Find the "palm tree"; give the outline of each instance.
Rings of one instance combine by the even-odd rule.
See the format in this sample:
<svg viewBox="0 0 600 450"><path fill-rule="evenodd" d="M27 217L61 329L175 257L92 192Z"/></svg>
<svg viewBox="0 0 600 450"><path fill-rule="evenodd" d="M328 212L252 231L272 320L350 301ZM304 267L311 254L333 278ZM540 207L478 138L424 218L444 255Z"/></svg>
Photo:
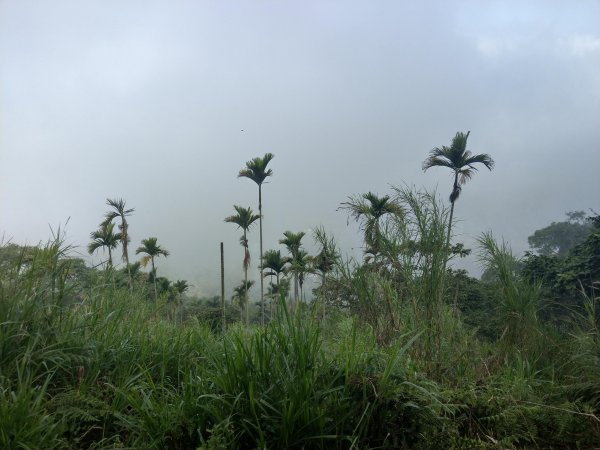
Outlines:
<svg viewBox="0 0 600 450"><path fill-rule="evenodd" d="M268 164L275 156L271 153L266 153L263 158L256 157L246 163L246 168L241 170L238 175L238 177L245 177L250 179L258 185L259 193L259 210L260 248L260 257L262 262L263 252L263 239L262 216L262 185L265 179L273 173L271 169L266 170ZM261 274L260 278L261 286L261 303L264 299L263 272L261 266ZM264 325L264 310L261 319L261 324Z"/></svg>
<svg viewBox="0 0 600 450"><path fill-rule="evenodd" d="M169 252L157 245L157 237L150 237L141 241L142 245L136 250L136 254L145 253L146 255L142 257L141 264L145 267L149 260L151 263L154 286L155 300L158 296L157 291L157 279L154 258L160 256L169 257Z"/></svg>
<svg viewBox="0 0 600 450"><path fill-rule="evenodd" d="M365 245L366 245L365 253L371 253L376 256L380 252L383 236L381 229L383 217L386 215L396 215L401 216L403 213L401 206L387 195L381 197L371 192L369 192L357 197L350 197L348 202L342 203L341 209L347 209L356 221L361 223L360 227L364 234Z"/></svg>
<svg viewBox="0 0 600 450"><path fill-rule="evenodd" d="M291 259L289 265L286 270L294 274L295 279L297 279L298 286L299 288L300 300L303 301L303 286L306 273L309 271L309 267L311 260L311 258L305 250L300 248L294 255Z"/></svg>
<svg viewBox="0 0 600 450"><path fill-rule="evenodd" d="M129 289L132 290L133 286L133 278L130 270L130 266L128 254L128 244L130 240L128 232L128 224L126 217L131 215L134 211L134 208L126 209L124 199L107 199L107 205L113 208L113 210L106 213L104 223L111 223L115 218L120 218L121 222L119 226L122 249L122 257L124 262L125 262L128 273Z"/></svg>
<svg viewBox="0 0 600 450"><path fill-rule="evenodd" d="M312 268L314 272L321 275L321 286L322 300L325 301L326 279L326 275L333 269L339 258L337 249L333 238L328 236L323 227L317 227L314 231L314 239L321 247L321 249L317 255L312 258Z"/></svg>
<svg viewBox="0 0 600 450"><path fill-rule="evenodd" d="M253 213L250 207L246 208L236 205L233 206L238 214L224 218L224 221L229 223L233 223L243 230L243 234L240 239L240 243L244 248L244 257L243 261L244 279L245 286L248 286L248 278L247 274L250 263L250 255L248 247L247 232L255 221L261 217ZM249 314L247 304L247 298L246 300L246 324L249 325Z"/></svg>
<svg viewBox="0 0 600 450"><path fill-rule="evenodd" d="M269 250L264 253L263 258L262 270L266 269L270 271L263 274L264 277L271 276L275 276L278 285L280 276L284 272L285 266L289 261L290 258L282 257L280 250Z"/></svg>
<svg viewBox="0 0 600 450"><path fill-rule="evenodd" d="M121 239L121 233L114 233L114 224L110 223L102 223L99 229L91 233L90 237L92 240L88 246L88 250L89 254L92 254L100 248L107 248L109 256L108 260L107 269L113 265L112 258L112 249L116 248Z"/></svg>
<svg viewBox="0 0 600 450"><path fill-rule="evenodd" d="M178 280L173 283L173 288L176 293L176 301L178 308L180 311L180 323L183 323L183 312L182 301L183 295L189 288L189 283L185 280Z"/></svg>
<svg viewBox="0 0 600 450"><path fill-rule="evenodd" d="M291 256L288 260L292 261L296 258L300 250L302 237L303 238L306 234L303 232L294 233L290 231L286 231L284 234L284 238L279 240L279 243L285 246L288 250ZM294 290L295 300L299 299L298 298L298 274L294 272Z"/></svg>
<svg viewBox="0 0 600 450"><path fill-rule="evenodd" d="M178 294L179 298L189 289L189 285L187 281L185 280L177 280L173 285Z"/></svg>
<svg viewBox="0 0 600 450"><path fill-rule="evenodd" d="M271 282L270 285L278 287L280 284L280 275L284 272L286 264L289 262L289 258L282 257L280 250L269 250L264 253L262 263L262 270L269 270L262 275L265 277L270 276L270 277L276 276L276 284L274 285L271 277ZM278 292L271 289L271 291L267 294L272 296Z"/></svg>
<svg viewBox="0 0 600 450"><path fill-rule="evenodd" d="M451 231L455 202L458 198L461 192L462 187L474 174L478 170L473 164L482 164L491 171L494 166L494 160L487 154L481 154L473 155L470 151L466 150L467 142L470 132L470 130L466 134L458 131L453 139L450 147L445 146L433 148L422 166L424 171L432 167L446 167L450 169L454 172L454 177L453 188L449 198L451 206L449 222L446 241L446 248L449 249Z"/></svg>
<svg viewBox="0 0 600 450"><path fill-rule="evenodd" d="M242 280L241 284L235 287L234 288L234 292L232 298L232 303L237 301L240 306L240 321L243 321L243 316L244 308L246 311L246 320L248 324L248 306L247 302L249 289L254 285L254 281L245 279L246 280Z"/></svg>

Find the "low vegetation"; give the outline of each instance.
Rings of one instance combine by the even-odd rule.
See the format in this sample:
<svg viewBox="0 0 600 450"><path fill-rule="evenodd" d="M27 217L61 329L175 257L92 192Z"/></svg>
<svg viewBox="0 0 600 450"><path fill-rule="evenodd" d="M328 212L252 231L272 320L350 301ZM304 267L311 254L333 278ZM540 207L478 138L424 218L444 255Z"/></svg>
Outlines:
<svg viewBox="0 0 600 450"><path fill-rule="evenodd" d="M153 263L149 274L142 271L140 262L129 263L127 217L133 213L122 200L109 200L112 211L91 238L90 253L105 247L110 252L107 262L91 269L64 244L60 232L45 245L30 247L7 244L0 247L0 449L48 449L268 449L535 449L594 448L600 441L600 245L600 218L576 213L567 223L535 235L532 252L519 260L508 245L487 232L480 235L476 252L485 270L481 281L453 268L450 260L470 253L462 244L449 241L451 218L461 174L455 171L450 210L433 192L396 187L385 197L370 193L351 197L340 207L358 222L366 243L363 261L345 260L333 237L319 227L313 236L319 251L312 257L302 247L304 233L285 232L281 242L290 256L273 249L265 251L260 269L271 284L258 303L249 303L247 225L228 217L243 230L244 280L224 306L220 297L198 298L188 292L188 282L158 277ZM149 237L138 250L147 262L169 253ZM552 248L553 231L578 235ZM124 266L119 269L112 252L122 242ZM305 294L307 276L315 279L312 295ZM120 218L119 233L111 225Z"/></svg>

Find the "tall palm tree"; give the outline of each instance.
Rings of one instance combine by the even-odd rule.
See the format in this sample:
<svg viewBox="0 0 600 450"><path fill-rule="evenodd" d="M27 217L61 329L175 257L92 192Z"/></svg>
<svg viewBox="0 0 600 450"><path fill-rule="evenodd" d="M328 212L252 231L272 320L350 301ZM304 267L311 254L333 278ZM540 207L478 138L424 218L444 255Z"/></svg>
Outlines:
<svg viewBox="0 0 600 450"><path fill-rule="evenodd" d="M494 166L494 162L490 155L486 154L480 154L474 155L466 148L470 130L467 133L457 132L453 139L450 147L444 146L435 148L431 150L428 157L423 163L423 170L425 171L432 167L446 167L450 169L454 172L454 179L452 191L449 197L451 203L451 207L446 242L446 248L449 249L450 238L453 218L455 202L459 197L463 185L471 178L478 169L473 165L478 164L482 164L491 171Z"/></svg>
<svg viewBox="0 0 600 450"><path fill-rule="evenodd" d="M114 233L114 224L110 223L102 223L99 229L91 233L90 237L92 240L88 246L88 250L89 254L92 254L100 248L107 248L109 256L108 260L107 269L113 267L112 254L112 250L116 248L121 239L121 233Z"/></svg>
<svg viewBox="0 0 600 450"><path fill-rule="evenodd" d="M234 205L237 214L224 218L225 222L233 223L243 230L243 234L240 239L240 243L244 249L243 270L244 268L244 285L248 288L248 276L247 274L250 263L250 255L248 245L247 233L250 228L261 216L253 214L251 207L246 208L236 205ZM249 325L249 310L246 298L246 324Z"/></svg>
<svg viewBox="0 0 600 450"><path fill-rule="evenodd" d="M125 262L128 273L129 290L133 290L133 278L131 273L128 252L128 244L130 240L128 232L128 224L126 217L131 215L134 211L134 208L126 209L125 202L123 199L107 199L107 205L113 208L113 210L109 211L105 214L105 219L103 223L111 223L115 218L120 218L121 222L119 226L121 239L123 261Z"/></svg>
<svg viewBox="0 0 600 450"><path fill-rule="evenodd" d="M269 272L264 273L264 277L271 276L275 276L278 284L280 275L284 272L285 266L289 261L289 259L282 256L280 250L269 250L264 253L263 258L262 268L263 270L267 269Z"/></svg>
<svg viewBox="0 0 600 450"><path fill-rule="evenodd" d="M333 237L328 236L324 228L320 226L314 230L314 238L317 243L320 244L321 249L318 254L312 258L312 268L314 272L321 275L321 291L323 299L324 300L326 280L326 274L333 270L339 259L338 252Z"/></svg>
<svg viewBox="0 0 600 450"><path fill-rule="evenodd" d="M279 243L285 246L288 250L290 254L290 261L292 261L297 257L301 247L302 243L301 242L306 233L302 232L295 233L287 230L284 234L284 238L279 240ZM294 273L294 292L295 300L299 299L298 298L298 273Z"/></svg>
<svg viewBox="0 0 600 450"><path fill-rule="evenodd" d="M266 277L271 277L270 287L267 291L267 296L271 297L271 318L273 315L273 301L278 299L282 292L283 285L280 282L281 274L285 272L285 267L288 263L290 259L280 255L282 250L267 250L263 256L263 270L267 270L263 276ZM273 283L273 276L276 280L276 283Z"/></svg>
<svg viewBox="0 0 600 450"><path fill-rule="evenodd" d="M383 218L387 215L397 215L401 216L403 213L401 206L387 195L381 197L371 192L369 192L360 196L348 198L351 201L342 203L341 209L345 209L349 211L351 217L361 224L360 227L364 234L365 245L366 245L365 253L371 253L376 256L380 252L383 236L381 229Z"/></svg>
<svg viewBox="0 0 600 450"><path fill-rule="evenodd" d="M246 168L241 170L238 175L238 177L245 177L250 179L258 185L259 195L259 210L260 248L260 256L261 262L263 255L263 238L262 215L262 184L267 177L272 176L272 170L267 168L268 163L275 157L272 153L266 153L263 158L256 157L246 163ZM263 271L261 266L260 283L261 281L261 302L264 301ZM264 308L261 316L261 324L264 325Z"/></svg>
<svg viewBox="0 0 600 450"><path fill-rule="evenodd" d="M150 260L152 269L155 299L157 299L158 295L157 290L157 276L155 264L154 259L160 256L169 257L169 252L157 245L157 237L150 237L141 241L142 245L136 250L136 254L144 253L146 254L141 260L141 264L145 267Z"/></svg>
<svg viewBox="0 0 600 450"><path fill-rule="evenodd" d="M189 289L189 285L187 281L185 280L177 280L173 285L173 286L177 292L178 296L180 297Z"/></svg>
<svg viewBox="0 0 600 450"><path fill-rule="evenodd" d="M243 321L243 316L244 308L246 311L246 320L248 323L248 292L250 288L254 285L254 280L242 280L241 284L233 288L232 302L238 301L240 308L240 321Z"/></svg>
<svg viewBox="0 0 600 450"><path fill-rule="evenodd" d="M291 273L293 273L298 285L299 290L300 300L302 301L304 300L303 291L303 286L306 274L309 272L309 266L312 259L304 249L300 248L292 257L290 260L290 264L286 270Z"/></svg>
<svg viewBox="0 0 600 450"><path fill-rule="evenodd" d="M178 280L172 284L176 294L177 292L176 299L177 306L180 311L180 323L183 323L183 309L182 305L183 295L189 288L189 283L185 280Z"/></svg>

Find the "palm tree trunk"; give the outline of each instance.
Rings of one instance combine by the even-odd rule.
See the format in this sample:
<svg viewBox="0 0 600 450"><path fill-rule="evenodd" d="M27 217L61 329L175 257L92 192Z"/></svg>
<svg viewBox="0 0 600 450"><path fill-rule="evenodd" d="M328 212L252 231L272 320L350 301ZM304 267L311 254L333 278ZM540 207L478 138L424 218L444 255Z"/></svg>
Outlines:
<svg viewBox="0 0 600 450"><path fill-rule="evenodd" d="M446 261L447 261L449 254L449 247L451 232L453 217L454 209L456 198L454 198L454 199L451 203L451 208L448 227L446 242L446 248L447 254ZM457 190L458 186L458 172L456 172L453 187L452 193L453 193ZM445 268L445 263L444 265L444 270Z"/></svg>
<svg viewBox="0 0 600 450"><path fill-rule="evenodd" d="M260 231L259 229L260 237L260 278L261 300L261 306L264 301L264 291L263 268L263 239L262 216L262 197L261 184L259 184L259 225ZM264 325L264 304L261 313L261 325L265 326Z"/></svg>
<svg viewBox="0 0 600 450"><path fill-rule="evenodd" d="M277 291L276 289L276 298L274 299L277 303L276 304L277 306L280 298L280 275L278 271L276 274ZM273 301L271 304L271 320L273 320L273 307L272 309Z"/></svg>
<svg viewBox="0 0 600 450"><path fill-rule="evenodd" d="M133 280L129 263L128 250L128 226L127 222L123 216L122 219L122 239L123 257L125 261L127 269L128 277L128 287L130 292L134 291L133 290Z"/></svg>
<svg viewBox="0 0 600 450"><path fill-rule="evenodd" d="M245 281L244 292L244 301L246 317L246 326L249 326L249 311L248 290L247 269L246 267L245 270L245 276L244 283Z"/></svg>
<svg viewBox="0 0 600 450"><path fill-rule="evenodd" d="M321 321L324 323L326 319L325 295L326 285L326 273L324 269L322 273L321 295L322 314Z"/></svg>
<svg viewBox="0 0 600 450"><path fill-rule="evenodd" d="M244 252L245 252L244 259L244 300L246 316L246 326L249 326L249 311L248 290L248 278L247 274L248 270L248 265L246 264L248 251L247 242L246 230L244 230L244 243L245 241Z"/></svg>
<svg viewBox="0 0 600 450"><path fill-rule="evenodd" d="M155 302L157 299L157 275L154 263L154 257L151 257L152 269L154 285L154 296Z"/></svg>

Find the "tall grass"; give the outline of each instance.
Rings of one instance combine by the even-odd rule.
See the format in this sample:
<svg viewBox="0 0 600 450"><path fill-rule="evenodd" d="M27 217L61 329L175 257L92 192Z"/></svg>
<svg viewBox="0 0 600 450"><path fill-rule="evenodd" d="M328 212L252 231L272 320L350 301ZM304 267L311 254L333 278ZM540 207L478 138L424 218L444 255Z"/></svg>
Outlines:
<svg viewBox="0 0 600 450"><path fill-rule="evenodd" d="M496 312L504 326L501 340L505 345L505 350L508 354L516 348L523 352L528 350L535 351L534 345L545 345L540 342L541 331L538 319L538 313L540 308L541 284L537 283L531 283L519 276L518 271L518 262L508 245L504 242L499 244L493 237L491 233L485 233L477 239L481 248L480 259L487 269L496 275L500 291L499 302L496 308Z"/></svg>
<svg viewBox="0 0 600 450"><path fill-rule="evenodd" d="M70 276L69 260L59 246L53 243L27 260L14 261L18 267L2 278L0 321L0 411L2 422L0 448L249 448L354 448L421 439L410 434L406 424L436 423L440 401L414 379L406 377L404 354L413 341L405 338L403 346L391 348L389 355L379 351L374 333L359 333L354 324L348 339L324 349L319 324L309 319L313 314L301 308L292 316L282 304L279 317L265 328L232 327L226 334L216 335L200 323L176 327L158 302L148 302L145 297L111 285L77 292L77 296L67 296ZM407 423L397 423L394 415L404 410Z"/></svg>
<svg viewBox="0 0 600 450"><path fill-rule="evenodd" d="M482 343L438 293L445 290L444 252L433 245L441 231L443 210L416 205L403 222L385 231L389 253L373 264L340 267L328 274L326 295L341 308L331 308L325 320L317 321L308 304L291 313L282 303L274 320L265 327L248 328L239 324L217 333L201 321L172 322L167 304L148 300L144 291L129 292L126 285L112 282L110 271L95 274L92 286L79 283L76 267L61 241L53 241L41 249L27 249L13 259L0 274L0 448L96 449L119 448L169 449L322 448L352 449L507 448L590 448L600 440L599 393L600 342L595 297L587 297L587 313L575 318L569 335L561 335L541 323L536 314L537 291L519 280L508 248L490 239L483 241L486 260L498 271L499 306L492 313L505 323L506 331L497 342Z"/></svg>

